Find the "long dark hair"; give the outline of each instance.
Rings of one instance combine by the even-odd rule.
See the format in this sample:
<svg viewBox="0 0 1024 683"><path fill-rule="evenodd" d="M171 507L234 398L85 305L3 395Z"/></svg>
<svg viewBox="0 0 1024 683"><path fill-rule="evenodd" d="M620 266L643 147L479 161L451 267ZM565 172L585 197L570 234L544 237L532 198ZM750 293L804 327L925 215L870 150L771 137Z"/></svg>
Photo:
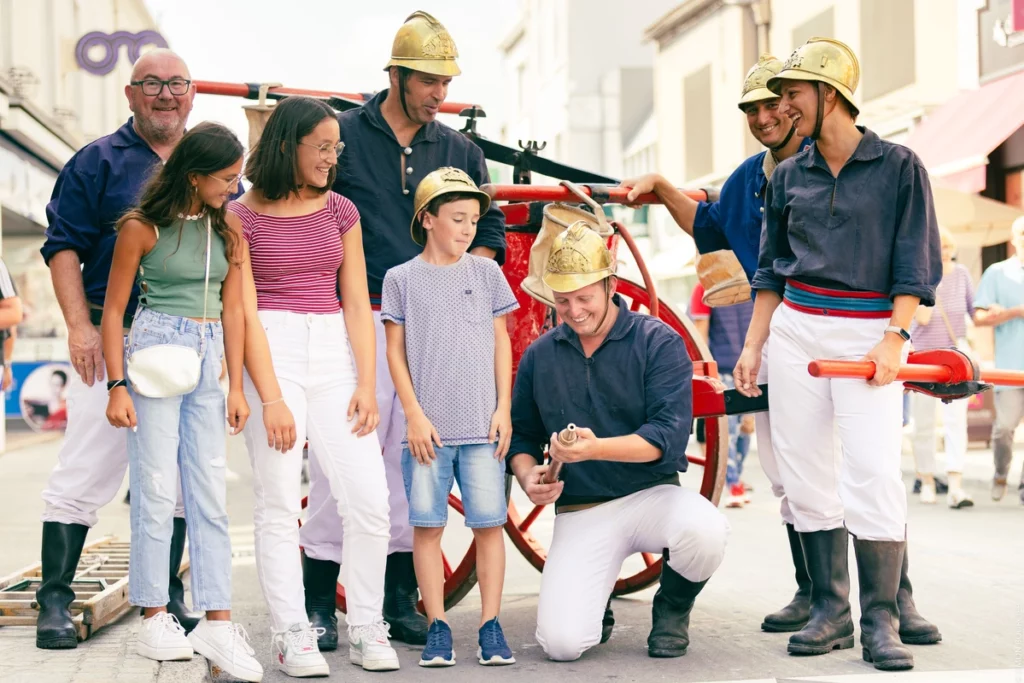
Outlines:
<svg viewBox="0 0 1024 683"><path fill-rule="evenodd" d="M229 167L237 162L244 154L244 147L235 135L227 128L217 123L203 122L188 131L177 144L164 165L145 185L139 204L121 217L116 226L118 230L129 220L136 220L159 227L168 227L180 220L178 216L190 212L194 194L189 176L211 174ZM236 253L238 239L225 220L226 204L217 209L208 206L204 209L210 217L213 230L224 240L228 259L232 263L237 263ZM182 237L179 231L179 246Z"/></svg>
<svg viewBox="0 0 1024 683"><path fill-rule="evenodd" d="M245 166L245 176L252 184L253 189L259 191L267 201L279 200L299 191L297 148L301 139L310 134L325 118L336 119L336 114L330 106L318 99L301 96L290 96L276 104L256 145ZM336 179L336 165L332 165L327 181L323 188L309 188L321 194L330 191Z"/></svg>

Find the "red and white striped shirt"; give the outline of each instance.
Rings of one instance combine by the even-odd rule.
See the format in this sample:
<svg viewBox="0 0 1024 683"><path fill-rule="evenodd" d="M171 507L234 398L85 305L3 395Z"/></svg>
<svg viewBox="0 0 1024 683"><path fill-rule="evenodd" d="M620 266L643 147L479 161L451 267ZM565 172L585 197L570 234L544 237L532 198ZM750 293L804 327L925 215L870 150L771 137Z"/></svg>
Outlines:
<svg viewBox="0 0 1024 683"><path fill-rule="evenodd" d="M261 214L237 202L231 202L228 207L241 221L243 237L248 242L259 310L281 310L299 313L329 314L339 312L338 275L344 256L342 237L359 219L359 212L351 201L332 191L328 195L325 208L304 216L286 217Z"/></svg>

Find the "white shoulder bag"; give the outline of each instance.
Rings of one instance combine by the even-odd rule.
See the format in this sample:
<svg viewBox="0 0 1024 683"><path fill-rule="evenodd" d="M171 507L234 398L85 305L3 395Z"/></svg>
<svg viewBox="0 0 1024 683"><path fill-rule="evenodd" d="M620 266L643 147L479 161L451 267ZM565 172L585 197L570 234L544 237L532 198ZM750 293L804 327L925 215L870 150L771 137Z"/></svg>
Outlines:
<svg viewBox="0 0 1024 683"><path fill-rule="evenodd" d="M132 352L127 361L126 375L134 390L142 396L153 398L165 398L186 394L195 389L199 382L201 370L201 356L193 348L175 344L160 344L151 346ZM207 228L207 241L205 275L203 320L206 320L208 297L212 232L209 215L206 222ZM132 347L133 324L128 341L128 349Z"/></svg>

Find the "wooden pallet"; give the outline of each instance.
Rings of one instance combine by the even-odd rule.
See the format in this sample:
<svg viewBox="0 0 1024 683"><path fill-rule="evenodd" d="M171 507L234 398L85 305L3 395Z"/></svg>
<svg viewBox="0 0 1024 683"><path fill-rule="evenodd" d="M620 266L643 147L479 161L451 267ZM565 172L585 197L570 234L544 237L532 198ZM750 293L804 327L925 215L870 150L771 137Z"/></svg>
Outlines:
<svg viewBox="0 0 1024 683"><path fill-rule="evenodd" d="M127 597L130 543L108 535L87 545L83 549L72 585L75 597L70 609L80 642L88 638L101 628L115 621L132 608ZM35 600L35 594L41 582L41 563L36 563L0 579L0 626L35 625L38 617L38 604ZM186 550L180 573L187 571L188 563Z"/></svg>

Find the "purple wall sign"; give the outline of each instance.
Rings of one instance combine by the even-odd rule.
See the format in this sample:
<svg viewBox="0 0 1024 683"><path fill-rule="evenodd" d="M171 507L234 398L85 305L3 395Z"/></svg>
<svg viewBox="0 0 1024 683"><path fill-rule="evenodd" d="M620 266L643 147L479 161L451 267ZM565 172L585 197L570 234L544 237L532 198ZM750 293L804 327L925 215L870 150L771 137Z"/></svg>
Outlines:
<svg viewBox="0 0 1024 683"><path fill-rule="evenodd" d="M169 45L157 31L146 30L138 33L130 33L126 31L119 31L109 34L97 31L88 33L80 38L75 48L76 60L80 67L95 75L106 75L114 69L118 60L121 47L126 45L129 59L132 65L139 59L142 46L150 45L165 48ZM89 52L95 48L102 48L103 56L97 60L90 57Z"/></svg>

